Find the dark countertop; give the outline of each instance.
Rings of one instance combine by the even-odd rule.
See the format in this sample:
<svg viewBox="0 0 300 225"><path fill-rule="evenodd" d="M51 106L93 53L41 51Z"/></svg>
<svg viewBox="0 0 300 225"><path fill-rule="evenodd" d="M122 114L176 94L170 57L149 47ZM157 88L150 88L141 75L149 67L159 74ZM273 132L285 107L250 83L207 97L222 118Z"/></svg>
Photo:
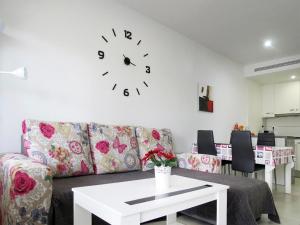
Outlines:
<svg viewBox="0 0 300 225"><path fill-rule="evenodd" d="M300 139L300 137L290 136L275 136L275 138L283 138L296 139Z"/></svg>
<svg viewBox="0 0 300 225"><path fill-rule="evenodd" d="M300 139L300 137L290 136L288 136L276 135L275 138L279 138L292 139ZM256 136L251 136L256 138L258 137Z"/></svg>

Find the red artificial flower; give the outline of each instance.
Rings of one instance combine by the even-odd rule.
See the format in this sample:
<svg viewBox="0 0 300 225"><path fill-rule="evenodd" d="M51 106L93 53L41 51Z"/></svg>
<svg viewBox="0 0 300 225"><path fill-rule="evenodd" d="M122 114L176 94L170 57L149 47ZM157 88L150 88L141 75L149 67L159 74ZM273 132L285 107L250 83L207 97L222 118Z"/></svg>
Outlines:
<svg viewBox="0 0 300 225"><path fill-rule="evenodd" d="M149 159L150 159L156 156L154 155L157 154L161 151L161 150L157 148L153 150L150 150L150 151L146 153L142 160L145 164Z"/></svg>
<svg viewBox="0 0 300 225"><path fill-rule="evenodd" d="M36 181L30 177L27 173L19 171L17 171L14 178L13 182L13 186L10 192L10 194L13 199L18 195L24 195L28 193L32 190L33 190L36 185Z"/></svg>
<svg viewBox="0 0 300 225"><path fill-rule="evenodd" d="M168 160L171 160L175 158L175 155L171 152L161 152L163 151L159 152L158 156L161 157L163 157Z"/></svg>

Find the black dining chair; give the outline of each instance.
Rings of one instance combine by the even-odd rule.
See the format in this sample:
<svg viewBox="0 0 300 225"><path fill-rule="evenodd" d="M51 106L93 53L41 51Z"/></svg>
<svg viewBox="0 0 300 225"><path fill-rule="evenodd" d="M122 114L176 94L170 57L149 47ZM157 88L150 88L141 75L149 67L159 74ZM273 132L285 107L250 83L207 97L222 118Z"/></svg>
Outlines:
<svg viewBox="0 0 300 225"><path fill-rule="evenodd" d="M200 154L217 155L217 151L215 145L213 131L211 130L198 130L197 138L197 142L198 152Z"/></svg>
<svg viewBox="0 0 300 225"><path fill-rule="evenodd" d="M257 145L264 146L275 146L275 134L273 133L258 133L257 141ZM277 185L277 180L276 167L274 170L274 177L275 185Z"/></svg>
<svg viewBox="0 0 300 225"><path fill-rule="evenodd" d="M236 171L242 172L244 176L248 176L249 173L253 173L266 168L265 167L264 165L255 164L255 157L252 145L251 135L251 131L232 131L231 135L232 155L232 169Z"/></svg>
<svg viewBox="0 0 300 225"><path fill-rule="evenodd" d="M214 139L214 135L212 130L198 130L197 138L197 142L198 152L200 154L217 155L217 151L215 145ZM223 160L222 161L222 167L228 165L228 171L230 175L230 167L231 161ZM224 173L226 173L226 167L224 167Z"/></svg>
<svg viewBox="0 0 300 225"><path fill-rule="evenodd" d="M257 145L266 146L275 146L275 134L273 133L259 133L258 136L257 141Z"/></svg>

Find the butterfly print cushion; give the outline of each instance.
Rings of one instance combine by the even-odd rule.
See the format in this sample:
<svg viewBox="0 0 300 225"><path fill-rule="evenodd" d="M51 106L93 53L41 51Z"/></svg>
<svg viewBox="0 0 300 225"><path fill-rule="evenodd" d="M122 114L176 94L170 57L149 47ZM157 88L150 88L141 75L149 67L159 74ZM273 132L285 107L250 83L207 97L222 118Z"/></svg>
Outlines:
<svg viewBox="0 0 300 225"><path fill-rule="evenodd" d="M89 132L92 151L92 156L94 163L94 169L96 174L130 171L140 169L140 163L138 155L138 146L134 128L127 126L110 126L91 123L89 126Z"/></svg>
<svg viewBox="0 0 300 225"><path fill-rule="evenodd" d="M172 135L170 130L168 129L157 129L151 128L137 127L136 130L136 134L138 142L139 148L139 155L140 159L142 159L148 151L158 148L164 151L173 152ZM153 169L150 165L150 161L149 161L144 165L142 165L142 170L144 171L148 170Z"/></svg>
<svg viewBox="0 0 300 225"><path fill-rule="evenodd" d="M23 140L23 150L24 154L37 161L49 166L52 170L55 177L63 177L92 174L93 172L92 161L89 141L88 136L88 125L85 123L73 123L51 122L32 120L26 120L22 122Z"/></svg>

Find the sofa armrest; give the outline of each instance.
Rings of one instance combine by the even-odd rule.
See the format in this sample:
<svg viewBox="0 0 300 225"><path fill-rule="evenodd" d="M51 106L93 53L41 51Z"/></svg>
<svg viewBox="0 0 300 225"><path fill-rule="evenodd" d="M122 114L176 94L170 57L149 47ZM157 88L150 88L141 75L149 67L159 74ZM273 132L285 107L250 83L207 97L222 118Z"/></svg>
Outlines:
<svg viewBox="0 0 300 225"><path fill-rule="evenodd" d="M177 154L178 164L180 168L195 170L204 172L213 173L221 173L222 161L220 157L212 155L201 154L187 153L180 153L182 154Z"/></svg>
<svg viewBox="0 0 300 225"><path fill-rule="evenodd" d="M0 224L46 224L48 223L48 214L51 203L52 191L52 176L50 168L25 156L20 154L9 153L7 154L0 154L0 220Z"/></svg>

